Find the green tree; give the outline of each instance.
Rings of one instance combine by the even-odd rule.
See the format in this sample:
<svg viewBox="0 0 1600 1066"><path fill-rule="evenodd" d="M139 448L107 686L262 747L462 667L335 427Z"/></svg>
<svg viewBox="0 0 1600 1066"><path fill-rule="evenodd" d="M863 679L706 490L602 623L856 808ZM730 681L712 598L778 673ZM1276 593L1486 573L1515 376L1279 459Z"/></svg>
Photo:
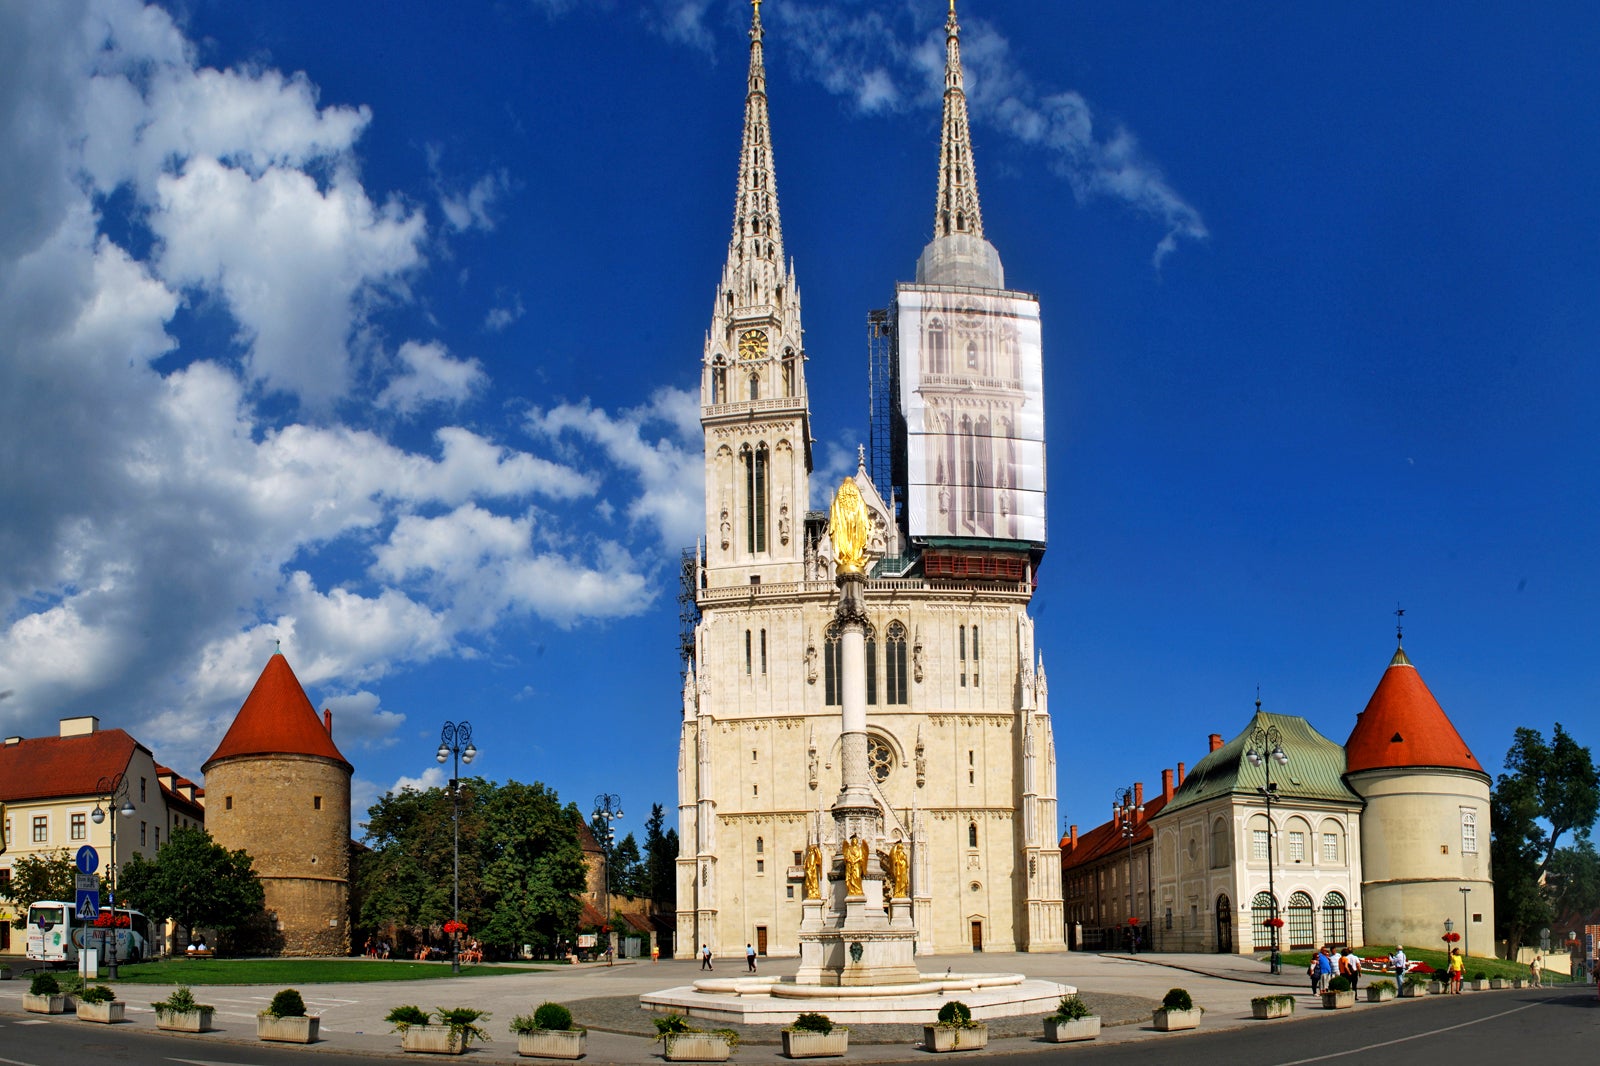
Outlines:
<svg viewBox="0 0 1600 1066"><path fill-rule="evenodd" d="M119 878L120 901L143 911L147 916L171 918L187 932L202 927L228 933L246 924L263 912L264 891L249 854L243 850L231 851L219 844L201 827L175 829L153 862L136 855L123 866Z"/></svg>
<svg viewBox="0 0 1600 1066"><path fill-rule="evenodd" d="M673 910L676 893L676 861L679 854L676 830L664 830L665 817L662 804L653 805L645 827L645 892L658 909Z"/></svg>
<svg viewBox="0 0 1600 1066"><path fill-rule="evenodd" d="M613 848L610 860L610 876L611 892L615 895L625 896L632 900L645 894L643 864L639 848L634 837L630 832Z"/></svg>
<svg viewBox="0 0 1600 1066"><path fill-rule="evenodd" d="M483 940L515 950L528 943L541 952L550 950L558 939L570 935L577 925L581 908L579 897L586 885L586 870L579 835L580 815L575 805L561 806L555 792L538 783L527 785L511 781L498 788L487 804L484 867L485 907L477 930Z"/></svg>
<svg viewBox="0 0 1600 1066"><path fill-rule="evenodd" d="M1559 850L1550 863L1548 880L1553 896L1552 903L1556 917L1573 912L1589 913L1600 906L1600 856L1591 840L1578 840L1575 846Z"/></svg>
<svg viewBox="0 0 1600 1066"><path fill-rule="evenodd" d="M1586 841L1600 809L1600 775L1588 749L1580 745L1557 723L1549 744L1538 730L1520 726L1515 732L1514 740L1491 798L1491 860L1494 872L1497 919L1513 953L1526 939L1528 931L1552 920L1555 900L1546 876L1558 853L1561 838L1571 832L1580 842Z"/></svg>
<svg viewBox="0 0 1600 1066"><path fill-rule="evenodd" d="M13 922L13 928L21 929L26 927L26 907L33 902L43 900L57 900L70 902L75 900L76 870L73 858L65 848L56 852L25 855L16 859L12 867L9 885L0 881L0 895L18 907L18 913Z"/></svg>

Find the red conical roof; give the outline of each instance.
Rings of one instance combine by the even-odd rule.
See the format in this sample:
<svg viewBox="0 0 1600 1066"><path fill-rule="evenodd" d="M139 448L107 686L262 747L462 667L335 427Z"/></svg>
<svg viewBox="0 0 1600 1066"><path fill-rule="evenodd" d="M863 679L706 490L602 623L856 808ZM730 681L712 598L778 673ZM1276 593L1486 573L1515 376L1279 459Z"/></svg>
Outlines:
<svg viewBox="0 0 1600 1066"><path fill-rule="evenodd" d="M1411 767L1444 767L1484 772L1402 649L1398 649L1346 742L1347 774L1376 769Z"/></svg>
<svg viewBox="0 0 1600 1066"><path fill-rule="evenodd" d="M222 759L251 755L293 754L315 756L333 760L353 770L334 743L329 729L312 705L281 651L272 656L219 746L206 762L204 769Z"/></svg>

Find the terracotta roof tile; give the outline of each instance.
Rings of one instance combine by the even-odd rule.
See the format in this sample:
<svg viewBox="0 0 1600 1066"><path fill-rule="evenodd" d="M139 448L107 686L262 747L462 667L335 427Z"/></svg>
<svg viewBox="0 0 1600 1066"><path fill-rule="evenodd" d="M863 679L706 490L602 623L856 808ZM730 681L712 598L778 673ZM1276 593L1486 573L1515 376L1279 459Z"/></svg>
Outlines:
<svg viewBox="0 0 1600 1066"><path fill-rule="evenodd" d="M337 748L327 727L310 702L281 652L272 656L217 749L206 762L203 771L219 760L248 755L293 754L314 756L334 760L348 769L353 769Z"/></svg>
<svg viewBox="0 0 1600 1066"><path fill-rule="evenodd" d="M122 729L109 729L87 734L26 739L0 747L0 802L93 795L98 778L126 771L135 750L143 747Z"/></svg>
<svg viewBox="0 0 1600 1066"><path fill-rule="evenodd" d="M1402 649L1398 649L1346 742L1347 772L1356 773L1367 770L1406 767L1446 767L1485 773Z"/></svg>
<svg viewBox="0 0 1600 1066"><path fill-rule="evenodd" d="M1062 837L1062 871L1090 864L1127 849L1130 841L1123 837L1119 823L1114 819L1079 835L1077 848L1070 848L1070 837ZM1158 793L1154 799L1144 802L1145 811L1137 823L1132 841L1135 846L1146 844L1153 838L1154 830L1149 821L1167 805L1167 796Z"/></svg>

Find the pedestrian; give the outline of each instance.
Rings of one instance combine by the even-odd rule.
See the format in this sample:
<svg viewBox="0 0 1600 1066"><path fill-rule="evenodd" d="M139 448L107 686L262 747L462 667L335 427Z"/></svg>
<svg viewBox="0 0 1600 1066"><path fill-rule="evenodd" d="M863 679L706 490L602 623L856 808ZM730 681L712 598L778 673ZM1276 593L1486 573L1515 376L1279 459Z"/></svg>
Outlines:
<svg viewBox="0 0 1600 1066"><path fill-rule="evenodd" d="M1395 951L1390 957L1390 963L1393 968L1398 986L1403 986L1409 966L1409 961L1402 946L1397 945Z"/></svg>
<svg viewBox="0 0 1600 1066"><path fill-rule="evenodd" d="M1357 990L1361 973L1361 960L1350 947L1346 945L1339 959L1339 972L1350 981L1352 991Z"/></svg>
<svg viewBox="0 0 1600 1066"><path fill-rule="evenodd" d="M1313 953L1310 958L1307 971L1312 995L1318 995L1322 990L1323 971L1322 966L1322 957L1320 953Z"/></svg>
<svg viewBox="0 0 1600 1066"><path fill-rule="evenodd" d="M1464 976L1464 959L1459 948L1452 949L1449 961L1449 967L1448 972L1450 987L1449 991L1453 994L1461 995Z"/></svg>
<svg viewBox="0 0 1600 1066"><path fill-rule="evenodd" d="M1337 971L1336 961L1333 957L1331 945L1325 945L1317 956L1319 968L1320 991L1328 991L1331 980Z"/></svg>
<svg viewBox="0 0 1600 1066"><path fill-rule="evenodd" d="M711 949L708 944L704 944L702 950L702 961L701 970L713 970Z"/></svg>
<svg viewBox="0 0 1600 1066"><path fill-rule="evenodd" d="M747 965L747 972L753 973L757 972L756 955L755 950L751 944L747 943L746 949Z"/></svg>
<svg viewBox="0 0 1600 1066"><path fill-rule="evenodd" d="M658 962L660 955L659 943L652 942L651 953L652 962Z"/></svg>
<svg viewBox="0 0 1600 1066"><path fill-rule="evenodd" d="M1536 954L1530 965L1530 977L1536 987L1543 987L1543 970L1542 955Z"/></svg>

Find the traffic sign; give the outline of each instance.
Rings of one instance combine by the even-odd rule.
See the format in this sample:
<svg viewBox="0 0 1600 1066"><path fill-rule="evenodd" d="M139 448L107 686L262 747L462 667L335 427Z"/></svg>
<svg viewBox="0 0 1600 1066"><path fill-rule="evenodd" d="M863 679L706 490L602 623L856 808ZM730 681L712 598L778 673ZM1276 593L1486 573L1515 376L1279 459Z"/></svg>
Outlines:
<svg viewBox="0 0 1600 1066"><path fill-rule="evenodd" d="M84 844L76 854L76 868L82 874L88 875L95 873L99 865L98 853L92 845Z"/></svg>
<svg viewBox="0 0 1600 1066"><path fill-rule="evenodd" d="M79 890L76 895L77 902L76 911L76 916L79 920L92 921L99 916L100 905L98 891L87 891Z"/></svg>
<svg viewBox="0 0 1600 1066"><path fill-rule="evenodd" d="M93 892L98 893L99 889L99 883L98 878L92 874L79 873L75 875L76 881L75 890L80 893L85 892Z"/></svg>

